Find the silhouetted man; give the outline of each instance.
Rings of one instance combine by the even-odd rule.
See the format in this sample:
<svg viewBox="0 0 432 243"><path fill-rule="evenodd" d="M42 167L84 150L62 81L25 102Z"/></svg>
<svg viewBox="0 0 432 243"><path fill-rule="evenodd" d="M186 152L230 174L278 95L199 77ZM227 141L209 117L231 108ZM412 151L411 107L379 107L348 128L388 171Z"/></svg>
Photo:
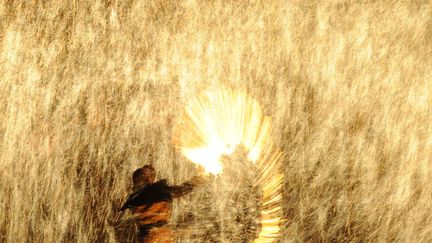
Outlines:
<svg viewBox="0 0 432 243"><path fill-rule="evenodd" d="M134 171L132 178L133 184L133 192L128 198L120 210L131 209L133 217L138 229L138 237L139 242L151 242L166 243L174 241L174 236L168 224L171 214L171 207L172 199L180 197L192 191L194 187L205 183L205 179L201 177L195 176L190 180L178 186L169 186L165 179L155 182L156 172L152 166L147 165Z"/></svg>

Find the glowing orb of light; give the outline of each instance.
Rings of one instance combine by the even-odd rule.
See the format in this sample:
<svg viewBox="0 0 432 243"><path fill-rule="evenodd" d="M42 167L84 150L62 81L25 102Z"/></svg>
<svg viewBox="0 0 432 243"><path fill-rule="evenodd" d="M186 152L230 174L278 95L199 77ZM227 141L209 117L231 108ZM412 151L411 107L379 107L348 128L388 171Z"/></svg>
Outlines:
<svg viewBox="0 0 432 243"><path fill-rule="evenodd" d="M281 167L281 160L282 154L273 144L271 138L272 129L270 117L265 116L259 102L242 91L225 88L216 88L207 90L201 94L194 97L189 101L176 129L174 138L176 144L184 156L196 164L203 166L207 172L216 175L223 171L222 164L220 160L223 155L231 155L238 145L243 145L247 151L248 160L257 165L259 173L256 183L262 188L261 221L261 229L255 242L272 242L277 240L280 232L280 225L282 221L282 207L281 209L283 175Z"/></svg>

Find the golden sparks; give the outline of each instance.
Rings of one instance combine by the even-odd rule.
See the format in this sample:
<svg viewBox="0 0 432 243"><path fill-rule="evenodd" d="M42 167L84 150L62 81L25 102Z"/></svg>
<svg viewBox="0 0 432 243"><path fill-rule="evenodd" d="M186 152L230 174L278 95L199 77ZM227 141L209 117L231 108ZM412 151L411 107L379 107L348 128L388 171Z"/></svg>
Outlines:
<svg viewBox="0 0 432 243"><path fill-rule="evenodd" d="M272 242L278 239L282 220L282 210L281 206L282 196L283 174L281 168L281 162L282 154L272 142L271 136L272 132L271 117L265 116L258 101L254 99L243 90L235 90L228 88L214 88L192 98L187 106L175 133L175 143L186 157L194 163L203 166L207 172L216 175L222 172L223 168L220 159L223 155L230 156L238 145L242 145L247 151L248 160L257 166L259 175L255 183L260 186L262 193L262 202L260 206L261 216L261 230L254 242Z"/></svg>

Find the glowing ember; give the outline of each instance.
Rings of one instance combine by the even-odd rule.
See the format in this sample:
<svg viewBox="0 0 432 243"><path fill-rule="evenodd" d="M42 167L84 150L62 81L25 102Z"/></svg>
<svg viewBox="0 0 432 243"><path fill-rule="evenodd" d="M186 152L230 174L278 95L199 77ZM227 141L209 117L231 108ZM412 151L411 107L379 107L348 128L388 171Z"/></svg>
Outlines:
<svg viewBox="0 0 432 243"><path fill-rule="evenodd" d="M255 242L272 242L278 239L280 228L279 224L282 220L282 211L281 207L283 175L281 171L281 153L273 145L271 139L271 119L263 114L262 108L258 102L243 91L222 88L207 90L207 91L200 95L193 98L187 107L175 134L175 142L183 154L194 163L203 166L207 172L216 175L222 172L222 164L220 160L223 155L231 155L237 146L241 144L247 151L247 156L249 160L257 165L259 176L255 183L262 188L263 201L260 207L261 213L261 230Z"/></svg>

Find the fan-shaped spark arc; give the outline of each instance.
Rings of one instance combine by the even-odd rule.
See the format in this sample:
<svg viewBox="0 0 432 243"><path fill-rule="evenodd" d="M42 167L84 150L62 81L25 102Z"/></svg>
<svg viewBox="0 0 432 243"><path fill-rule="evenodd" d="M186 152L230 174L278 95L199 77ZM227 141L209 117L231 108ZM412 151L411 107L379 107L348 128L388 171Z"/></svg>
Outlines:
<svg viewBox="0 0 432 243"><path fill-rule="evenodd" d="M281 173L282 153L274 145L271 139L272 129L271 118L265 115L258 101L249 96L246 92L225 88L209 89L201 95L192 98L187 106L175 133L174 139L177 146L180 150L190 161L204 167L207 172L216 175L222 172L223 168L220 159L223 155L230 155L238 145L243 145L248 153L246 158L257 166L259 175L255 183L262 189L262 203L260 207L261 215L261 230L254 242L273 242L277 240L280 232L280 224L282 220L282 191L283 173Z"/></svg>

